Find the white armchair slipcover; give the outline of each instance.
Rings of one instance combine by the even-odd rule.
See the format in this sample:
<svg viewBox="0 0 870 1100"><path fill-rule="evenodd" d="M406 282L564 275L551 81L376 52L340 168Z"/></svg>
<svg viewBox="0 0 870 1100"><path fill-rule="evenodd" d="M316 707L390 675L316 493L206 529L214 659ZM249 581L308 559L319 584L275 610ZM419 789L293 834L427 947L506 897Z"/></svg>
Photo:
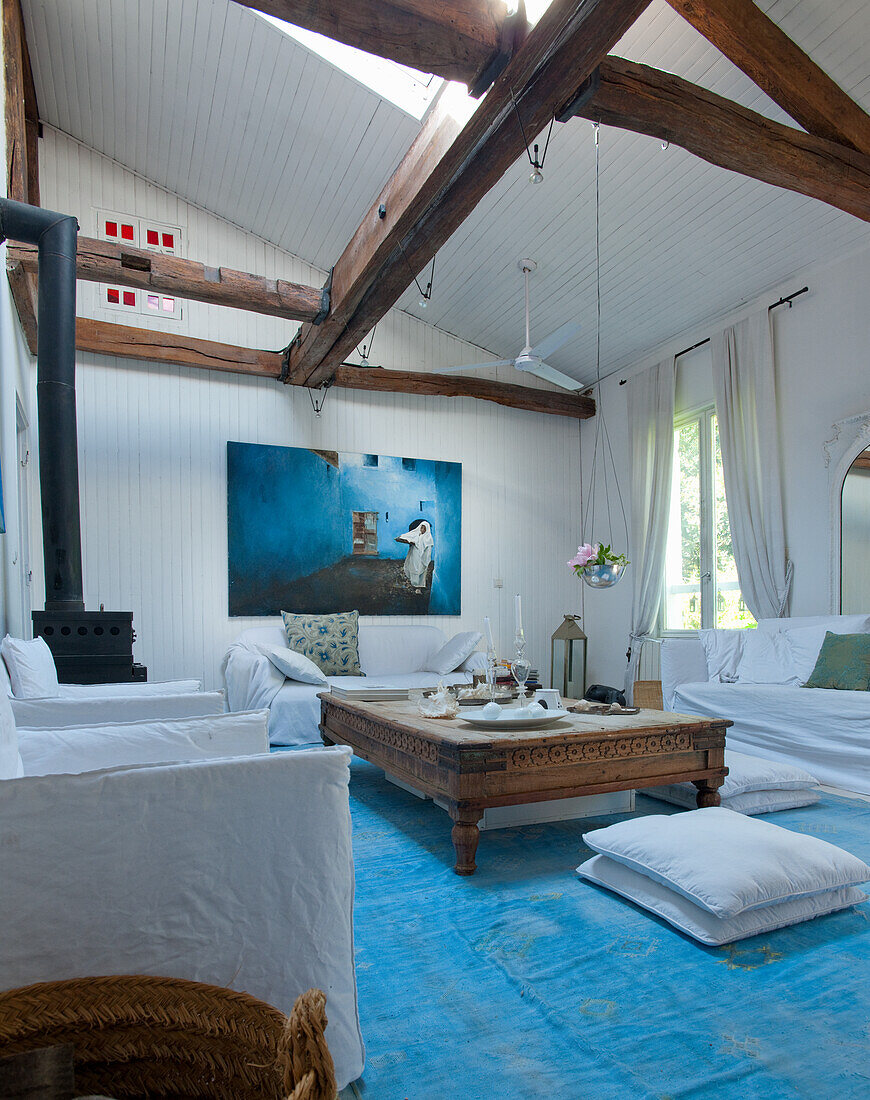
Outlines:
<svg viewBox="0 0 870 1100"><path fill-rule="evenodd" d="M354 881L348 799L349 749L318 749L296 752L9 779L0 782L0 990L46 980L127 973L174 976L244 990L289 1013L296 995L314 985L327 993L328 1037L340 1088L362 1073L364 1053L357 1012L352 925Z"/></svg>

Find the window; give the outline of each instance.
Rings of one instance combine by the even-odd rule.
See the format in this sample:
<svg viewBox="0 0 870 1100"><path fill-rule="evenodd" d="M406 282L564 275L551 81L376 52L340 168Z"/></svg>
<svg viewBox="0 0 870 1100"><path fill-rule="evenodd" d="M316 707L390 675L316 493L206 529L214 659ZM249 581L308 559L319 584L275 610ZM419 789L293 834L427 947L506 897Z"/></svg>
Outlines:
<svg viewBox="0 0 870 1100"><path fill-rule="evenodd" d="M742 599L732 547L717 421L714 409L709 407L681 419L675 424L673 474L665 572L664 630L683 631L704 628L740 628L754 626L755 622Z"/></svg>

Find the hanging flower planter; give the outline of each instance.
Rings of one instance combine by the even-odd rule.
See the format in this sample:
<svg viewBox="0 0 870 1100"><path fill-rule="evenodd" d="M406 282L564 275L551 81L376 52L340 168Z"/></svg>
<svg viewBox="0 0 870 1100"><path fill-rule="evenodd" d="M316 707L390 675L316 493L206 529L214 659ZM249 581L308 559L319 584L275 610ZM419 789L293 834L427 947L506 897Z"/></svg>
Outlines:
<svg viewBox="0 0 870 1100"><path fill-rule="evenodd" d="M597 589L604 589L612 587L619 581L626 567L630 564L625 555L615 554L610 545L594 544L584 544L579 547L576 555L568 563L577 576L581 576L588 586Z"/></svg>

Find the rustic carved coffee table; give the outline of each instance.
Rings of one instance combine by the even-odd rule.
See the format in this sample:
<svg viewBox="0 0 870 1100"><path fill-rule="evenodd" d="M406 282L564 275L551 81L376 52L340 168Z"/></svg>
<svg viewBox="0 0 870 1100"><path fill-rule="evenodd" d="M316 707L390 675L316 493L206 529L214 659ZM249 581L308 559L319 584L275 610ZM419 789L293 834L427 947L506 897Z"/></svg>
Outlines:
<svg viewBox="0 0 870 1100"><path fill-rule="evenodd" d="M456 854L455 873L473 875L479 835L478 822L487 808L691 781L697 788L698 807L720 805L718 790L728 771L724 764L725 730L732 722L649 710L630 716L570 715L542 730L496 730L475 728L461 719L447 720L423 719L410 702L383 703L338 701L331 693L322 693L320 731L325 744L349 744L356 754L398 779L445 804L453 821L452 838Z"/></svg>

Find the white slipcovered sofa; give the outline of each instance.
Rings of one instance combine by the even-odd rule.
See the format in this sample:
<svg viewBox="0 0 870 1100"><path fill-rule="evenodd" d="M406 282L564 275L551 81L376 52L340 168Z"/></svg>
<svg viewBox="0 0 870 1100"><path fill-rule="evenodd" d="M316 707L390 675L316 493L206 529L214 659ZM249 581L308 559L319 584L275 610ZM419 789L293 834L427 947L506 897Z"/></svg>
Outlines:
<svg viewBox="0 0 870 1100"><path fill-rule="evenodd" d="M357 1011L352 918L354 884L348 792L350 749L324 748L269 755L266 713L211 716L87 729L16 731L6 698L0 698L0 777L0 957L0 991L46 980L117 974L153 974L201 981L248 992L288 1013L297 995L313 985L326 991L329 1022L326 1034L341 1087L361 1074L365 1058Z"/></svg>
<svg viewBox="0 0 870 1100"><path fill-rule="evenodd" d="M475 651L452 673L444 676L425 671L428 660L445 644L446 638L440 629L433 626L359 625L359 658L364 676L328 677L326 686L287 680L257 646L287 647L287 639L280 624L246 630L228 650L222 665L230 711L268 708L270 741L274 745L310 744L319 740L320 704L317 696L334 684L343 687L391 686L403 688L436 686L440 679L450 685L471 684L474 671L485 671L485 654Z"/></svg>
<svg viewBox="0 0 870 1100"><path fill-rule="evenodd" d="M765 677L763 666L750 670L751 682L723 682L712 667L700 636L666 638L661 645L661 670L664 707L670 711L731 719L734 724L727 732L728 748L752 755L794 763L812 773L821 783L870 795L870 691L810 689L800 686L808 677L826 630L836 633L863 633L870 630L870 616L857 616L824 616L760 620L756 629L762 634L779 634L785 643L781 648L786 662L790 653L795 658L792 677L787 666L777 675L775 668L769 675L783 682L757 682Z"/></svg>

